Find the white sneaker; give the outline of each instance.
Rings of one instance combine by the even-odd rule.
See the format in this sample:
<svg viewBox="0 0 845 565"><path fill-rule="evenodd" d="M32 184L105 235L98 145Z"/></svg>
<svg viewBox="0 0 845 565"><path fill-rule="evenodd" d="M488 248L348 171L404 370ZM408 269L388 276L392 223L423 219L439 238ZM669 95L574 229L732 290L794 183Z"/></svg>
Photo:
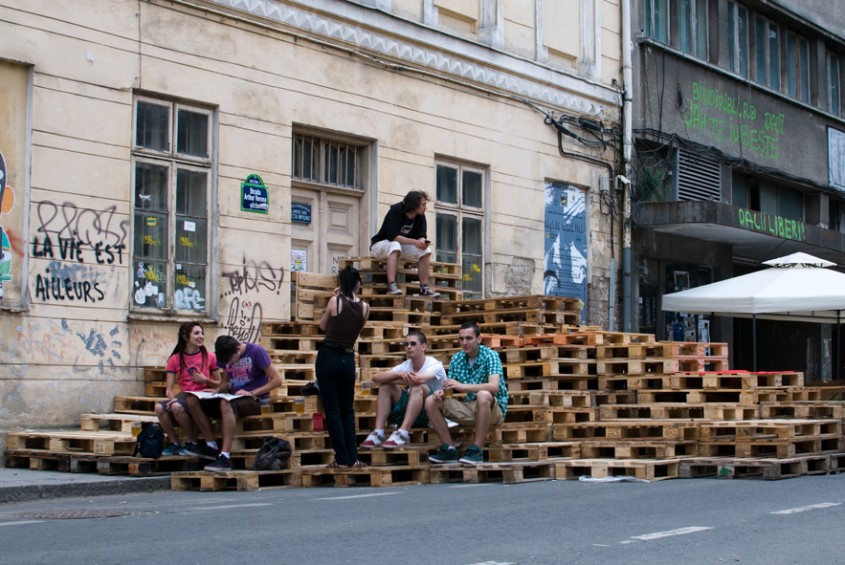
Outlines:
<svg viewBox="0 0 845 565"><path fill-rule="evenodd" d="M376 448L381 446L384 441L384 436L379 434L374 431L368 435L366 439L360 444L359 448Z"/></svg>
<svg viewBox="0 0 845 565"><path fill-rule="evenodd" d="M394 448L401 448L406 446L410 440L410 436L406 437L402 435L399 431L396 431L391 434L390 438L382 443L382 447L387 449Z"/></svg>
<svg viewBox="0 0 845 565"><path fill-rule="evenodd" d="M404 293L403 292L398 286L395 282L388 284L388 289L387 294L392 295L401 295Z"/></svg>
<svg viewBox="0 0 845 565"><path fill-rule="evenodd" d="M434 299L442 297L440 293L434 290L428 285L423 285L420 291L420 295Z"/></svg>

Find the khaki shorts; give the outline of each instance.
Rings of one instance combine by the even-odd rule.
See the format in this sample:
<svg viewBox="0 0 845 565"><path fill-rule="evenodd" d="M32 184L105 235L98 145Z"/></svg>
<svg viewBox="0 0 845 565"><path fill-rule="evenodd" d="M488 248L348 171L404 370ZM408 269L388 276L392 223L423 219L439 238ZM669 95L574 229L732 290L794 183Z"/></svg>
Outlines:
<svg viewBox="0 0 845 565"><path fill-rule="evenodd" d="M443 415L450 419L466 425L474 425L477 409L477 400L467 402L451 398L444 399ZM500 408L498 402L494 402L491 412L491 420L490 425L497 426L503 424L504 418Z"/></svg>
<svg viewBox="0 0 845 565"><path fill-rule="evenodd" d="M408 245L386 240L382 240L373 244L370 250L371 256L377 259L386 259L392 253L398 251L403 259L411 261L418 261L423 256L431 254L431 247L421 250L413 245Z"/></svg>

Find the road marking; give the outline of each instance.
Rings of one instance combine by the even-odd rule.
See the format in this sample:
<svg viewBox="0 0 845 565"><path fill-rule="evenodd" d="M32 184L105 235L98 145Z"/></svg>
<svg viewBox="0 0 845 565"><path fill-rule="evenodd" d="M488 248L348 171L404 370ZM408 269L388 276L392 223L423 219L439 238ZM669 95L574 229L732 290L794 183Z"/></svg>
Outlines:
<svg viewBox="0 0 845 565"><path fill-rule="evenodd" d="M270 503L253 503L251 504L240 504L224 505L201 507L196 507L188 508L187 510L197 511L216 510L239 508L261 507L274 505Z"/></svg>
<svg viewBox="0 0 845 565"><path fill-rule="evenodd" d="M650 533L632 537L628 540L621 542L622 544L633 543L634 540L643 541L649 541L663 538L690 534L713 529L712 527L704 527L692 526L678 529Z"/></svg>
<svg viewBox="0 0 845 565"><path fill-rule="evenodd" d="M473 564L467 564L470 565L516 565L516 563L510 562L500 562L488 561L486 562L481 562Z"/></svg>
<svg viewBox="0 0 845 565"><path fill-rule="evenodd" d="M6 522L0 523L0 526L8 526L23 525L41 523L45 521L43 520L26 520L28 521L24 521Z"/></svg>
<svg viewBox="0 0 845 565"><path fill-rule="evenodd" d="M400 493L395 491L393 492L373 493L369 494L351 495L346 496L330 497L318 498L314 500L348 500L366 498L376 497L383 496L388 496L400 494Z"/></svg>
<svg viewBox="0 0 845 565"><path fill-rule="evenodd" d="M777 511L770 512L771 514L778 515L786 515L798 513L813 510L821 509L838 506L843 503L839 503L825 502L827 503L822 503L810 505Z"/></svg>

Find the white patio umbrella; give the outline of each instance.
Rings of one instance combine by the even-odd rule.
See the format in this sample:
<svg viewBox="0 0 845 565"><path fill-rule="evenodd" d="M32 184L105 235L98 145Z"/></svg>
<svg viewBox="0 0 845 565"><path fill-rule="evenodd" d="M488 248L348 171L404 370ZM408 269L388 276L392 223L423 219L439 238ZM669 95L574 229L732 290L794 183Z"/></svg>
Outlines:
<svg viewBox="0 0 845 565"><path fill-rule="evenodd" d="M773 267L684 291L664 295L662 301L662 311L697 313L709 313L733 317L750 317L754 318L752 338L753 366L756 371L756 318L839 324L840 315L845 308L845 274L828 269L836 264L804 253L793 254L764 262ZM839 367L837 347L837 372Z"/></svg>

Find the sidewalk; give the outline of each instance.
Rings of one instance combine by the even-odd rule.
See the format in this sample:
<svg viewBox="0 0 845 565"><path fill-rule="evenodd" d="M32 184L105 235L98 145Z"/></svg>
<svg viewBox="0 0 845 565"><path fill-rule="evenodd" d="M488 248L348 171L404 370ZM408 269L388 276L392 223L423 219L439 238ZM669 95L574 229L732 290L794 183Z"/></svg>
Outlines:
<svg viewBox="0 0 845 565"><path fill-rule="evenodd" d="M22 469L0 467L0 504L33 500L67 497L80 497L166 490L170 489L170 476L138 477L100 475L93 473L76 473L52 471L37 471Z"/></svg>

